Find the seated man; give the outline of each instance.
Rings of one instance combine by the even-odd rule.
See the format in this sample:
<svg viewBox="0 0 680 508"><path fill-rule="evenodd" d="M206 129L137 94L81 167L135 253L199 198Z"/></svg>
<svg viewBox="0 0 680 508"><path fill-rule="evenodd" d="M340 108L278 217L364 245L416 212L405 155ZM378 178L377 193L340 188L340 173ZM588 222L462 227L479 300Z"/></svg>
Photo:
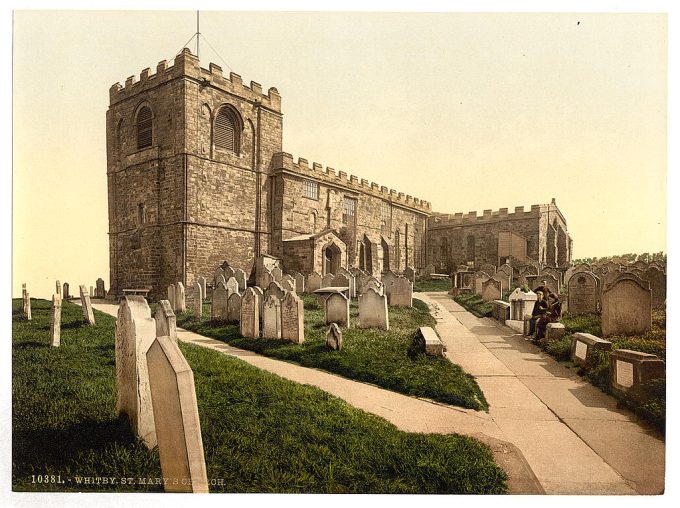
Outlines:
<svg viewBox="0 0 680 508"><path fill-rule="evenodd" d="M531 316L530 323L529 336L533 336L536 331L536 327L537 323L542 316L549 310L548 305L546 301L543 297L543 291L536 291L537 299L534 305Z"/></svg>

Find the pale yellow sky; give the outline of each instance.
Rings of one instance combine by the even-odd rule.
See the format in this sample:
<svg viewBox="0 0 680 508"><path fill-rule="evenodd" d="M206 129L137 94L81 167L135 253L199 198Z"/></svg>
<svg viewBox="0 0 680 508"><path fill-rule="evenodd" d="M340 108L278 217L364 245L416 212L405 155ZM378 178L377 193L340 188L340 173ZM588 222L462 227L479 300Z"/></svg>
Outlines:
<svg viewBox="0 0 680 508"><path fill-rule="evenodd" d="M549 202L553 196L567 219L577 257L665 250L667 73L667 20L664 14L450 14L244 13L202 12L201 32L245 83L253 80L282 93L285 151L431 201L435 211L455 213ZM56 279L69 282L74 293L79 283L90 285L100 276L108 283L108 260L105 125L109 86L175 55L195 30L195 12L59 12L19 11L15 13L13 80L14 296L20 294L21 282L28 282L32 296L50 297ZM203 42L200 61L205 68L212 61L230 70Z"/></svg>

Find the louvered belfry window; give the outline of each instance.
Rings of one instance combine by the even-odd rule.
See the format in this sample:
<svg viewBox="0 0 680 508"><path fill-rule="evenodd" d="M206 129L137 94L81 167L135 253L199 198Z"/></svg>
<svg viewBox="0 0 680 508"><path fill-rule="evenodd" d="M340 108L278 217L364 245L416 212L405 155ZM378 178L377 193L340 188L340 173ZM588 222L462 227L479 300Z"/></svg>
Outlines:
<svg viewBox="0 0 680 508"><path fill-rule="evenodd" d="M144 105L139 112L137 118L137 134L138 148L140 149L150 147L152 144L152 132L153 128L152 123L152 113L150 108Z"/></svg>
<svg viewBox="0 0 680 508"><path fill-rule="evenodd" d="M215 146L218 148L231 151L236 152L236 133L235 124L233 118L226 108L222 108L218 113L215 124L214 139Z"/></svg>

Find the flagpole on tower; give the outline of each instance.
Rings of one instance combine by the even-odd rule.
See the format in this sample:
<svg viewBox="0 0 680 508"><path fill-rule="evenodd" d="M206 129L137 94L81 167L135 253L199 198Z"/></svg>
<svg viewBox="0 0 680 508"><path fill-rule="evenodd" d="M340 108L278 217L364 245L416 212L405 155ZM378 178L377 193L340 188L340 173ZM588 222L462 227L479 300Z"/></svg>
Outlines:
<svg viewBox="0 0 680 508"><path fill-rule="evenodd" d="M199 43L200 35L200 13L197 9L196 14L196 48L197 56L200 62L200 59Z"/></svg>

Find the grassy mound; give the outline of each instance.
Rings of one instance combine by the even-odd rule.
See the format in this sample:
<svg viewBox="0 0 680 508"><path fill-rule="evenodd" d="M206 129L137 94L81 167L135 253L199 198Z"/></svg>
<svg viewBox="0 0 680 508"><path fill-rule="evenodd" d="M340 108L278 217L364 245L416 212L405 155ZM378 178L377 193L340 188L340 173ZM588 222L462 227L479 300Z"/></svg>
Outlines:
<svg viewBox="0 0 680 508"><path fill-rule="evenodd" d="M506 475L494 462L489 448L474 439L455 435L428 435L402 432L382 419L356 409L314 387L300 385L259 370L239 360L192 345L180 345L194 372L207 468L211 492L412 493L505 493ZM83 326L81 308L65 302L62 311L62 336L60 348L49 347L50 301L32 300L33 321L27 322L20 316L21 300L13 301L13 489L17 491L162 491L155 480L161 476L157 450L150 451L132 436L127 420L115 415L114 318L96 311L97 327ZM84 484L84 477L99 477L99 481ZM122 477L131 480L122 485Z"/></svg>
<svg viewBox="0 0 680 508"><path fill-rule="evenodd" d="M178 316L177 325L181 327L263 355L338 374L348 378L367 382L405 394L429 398L441 402L476 409L487 409L488 405L477 383L459 367L444 358L421 355L410 357L408 351L418 326L435 326L435 320L429 313L428 306L419 300L414 300L414 308L398 307L389 307L390 331L354 328L342 329L344 344L342 351L331 351L325 345L325 335L329 327L324 324L324 312L319 305L315 296L303 295L305 310L305 342L299 345L279 340L241 338L238 325L221 322L212 322L206 317L210 312L204 312L204 318L200 321L189 312ZM358 323L358 308L356 302L352 302L350 309L350 320L352 324Z"/></svg>

